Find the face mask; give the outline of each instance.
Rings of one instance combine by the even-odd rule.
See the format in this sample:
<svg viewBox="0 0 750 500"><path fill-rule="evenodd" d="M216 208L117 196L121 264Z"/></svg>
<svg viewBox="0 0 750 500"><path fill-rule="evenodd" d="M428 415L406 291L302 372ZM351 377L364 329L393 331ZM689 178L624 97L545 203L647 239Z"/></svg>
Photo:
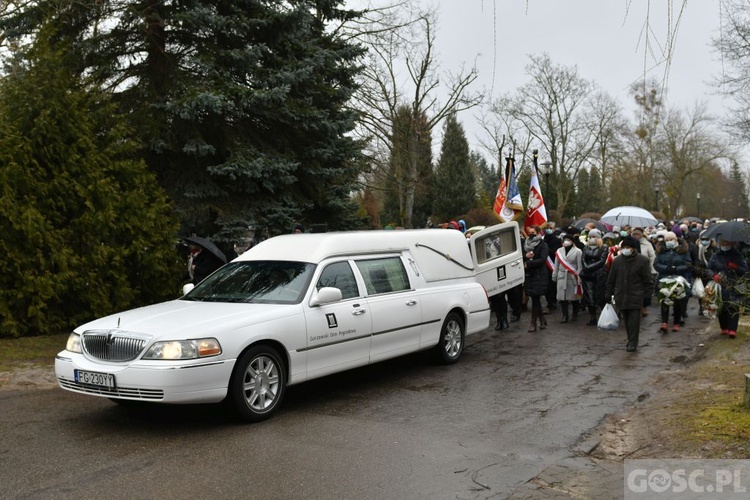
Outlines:
<svg viewBox="0 0 750 500"><path fill-rule="evenodd" d="M732 248L731 246L721 245L720 247L721 251L727 252L728 251Z"/></svg>
<svg viewBox="0 0 750 500"><path fill-rule="evenodd" d="M621 253L625 256L630 256L632 253L632 249L628 248L623 248L622 250L621 248Z"/></svg>
<svg viewBox="0 0 750 500"><path fill-rule="evenodd" d="M593 247L597 246L597 238L595 237L593 238L589 238L588 243L588 245Z"/></svg>
<svg viewBox="0 0 750 500"><path fill-rule="evenodd" d="M628 232L626 231L620 231L620 234L623 238L628 236Z"/></svg>
<svg viewBox="0 0 750 500"><path fill-rule="evenodd" d="M554 230L550 229L545 229L545 233L549 235L553 234Z"/></svg>
<svg viewBox="0 0 750 500"><path fill-rule="evenodd" d="M566 247L570 247L572 244L573 243L569 240L565 240L563 243L564 246Z"/></svg>
<svg viewBox="0 0 750 500"><path fill-rule="evenodd" d="M710 245L710 240L701 240L700 244L706 247Z"/></svg>
<svg viewBox="0 0 750 500"><path fill-rule="evenodd" d="M668 241L665 243L666 247L671 249L676 247L677 246L677 242L673 241Z"/></svg>

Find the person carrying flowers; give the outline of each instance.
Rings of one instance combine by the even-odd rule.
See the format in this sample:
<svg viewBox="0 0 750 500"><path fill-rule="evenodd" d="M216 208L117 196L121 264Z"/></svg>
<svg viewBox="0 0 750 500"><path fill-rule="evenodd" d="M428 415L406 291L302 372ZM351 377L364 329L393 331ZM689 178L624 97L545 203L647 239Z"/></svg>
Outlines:
<svg viewBox="0 0 750 500"><path fill-rule="evenodd" d="M683 300L689 291L689 285L688 278L691 271L691 262L688 245L684 240L679 240L675 232L669 231L664 236L664 241L656 244L656 259L653 267L658 272L659 286L657 295L661 304L661 315L662 323L659 331L666 333L668 329L670 306L673 310L673 321L672 331L679 331L682 318L682 312Z"/></svg>
<svg viewBox="0 0 750 500"><path fill-rule="evenodd" d="M746 260L732 242L719 239L719 250L712 255L708 263L706 277L721 285L721 306L718 312L718 316L722 335L727 335L731 338L736 337L740 313L739 314L740 305L746 294L746 276L750 269Z"/></svg>

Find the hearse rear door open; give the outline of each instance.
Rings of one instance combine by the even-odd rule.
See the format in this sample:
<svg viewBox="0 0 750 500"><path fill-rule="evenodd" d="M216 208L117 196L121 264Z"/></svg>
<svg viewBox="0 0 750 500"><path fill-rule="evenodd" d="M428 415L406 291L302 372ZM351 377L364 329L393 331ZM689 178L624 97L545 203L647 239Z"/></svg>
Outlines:
<svg viewBox="0 0 750 500"><path fill-rule="evenodd" d="M489 296L497 294L523 283L524 277L523 256L520 239L519 227L516 221L491 226L472 235L469 241L477 281L484 286Z"/></svg>

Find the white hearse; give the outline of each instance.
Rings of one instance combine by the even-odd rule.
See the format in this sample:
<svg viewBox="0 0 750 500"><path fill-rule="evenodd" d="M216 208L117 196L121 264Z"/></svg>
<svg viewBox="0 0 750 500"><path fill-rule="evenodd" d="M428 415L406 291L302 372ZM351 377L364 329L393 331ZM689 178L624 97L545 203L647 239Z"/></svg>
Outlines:
<svg viewBox="0 0 750 500"><path fill-rule="evenodd" d="M457 362L465 346L465 336L488 328L490 317L488 297L523 282L523 268L518 225L513 222L490 227L466 239L459 231L442 229L342 232L284 235L266 240L224 266L195 287L188 286L180 299L106 316L78 327L70 336L66 348L55 357L55 373L60 386L71 391L110 398L115 402L206 403L225 401L244 419L254 422L269 417L280 404L289 385L420 350L433 349L444 364Z"/></svg>

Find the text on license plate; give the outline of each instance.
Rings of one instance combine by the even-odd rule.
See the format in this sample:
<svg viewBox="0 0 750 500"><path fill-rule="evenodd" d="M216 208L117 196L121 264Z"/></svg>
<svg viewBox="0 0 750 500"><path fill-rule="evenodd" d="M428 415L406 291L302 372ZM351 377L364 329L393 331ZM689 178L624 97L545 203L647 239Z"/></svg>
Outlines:
<svg viewBox="0 0 750 500"><path fill-rule="evenodd" d="M106 387L110 389L115 389L115 379L113 374L102 373L79 370L74 370L75 382L82 384Z"/></svg>

